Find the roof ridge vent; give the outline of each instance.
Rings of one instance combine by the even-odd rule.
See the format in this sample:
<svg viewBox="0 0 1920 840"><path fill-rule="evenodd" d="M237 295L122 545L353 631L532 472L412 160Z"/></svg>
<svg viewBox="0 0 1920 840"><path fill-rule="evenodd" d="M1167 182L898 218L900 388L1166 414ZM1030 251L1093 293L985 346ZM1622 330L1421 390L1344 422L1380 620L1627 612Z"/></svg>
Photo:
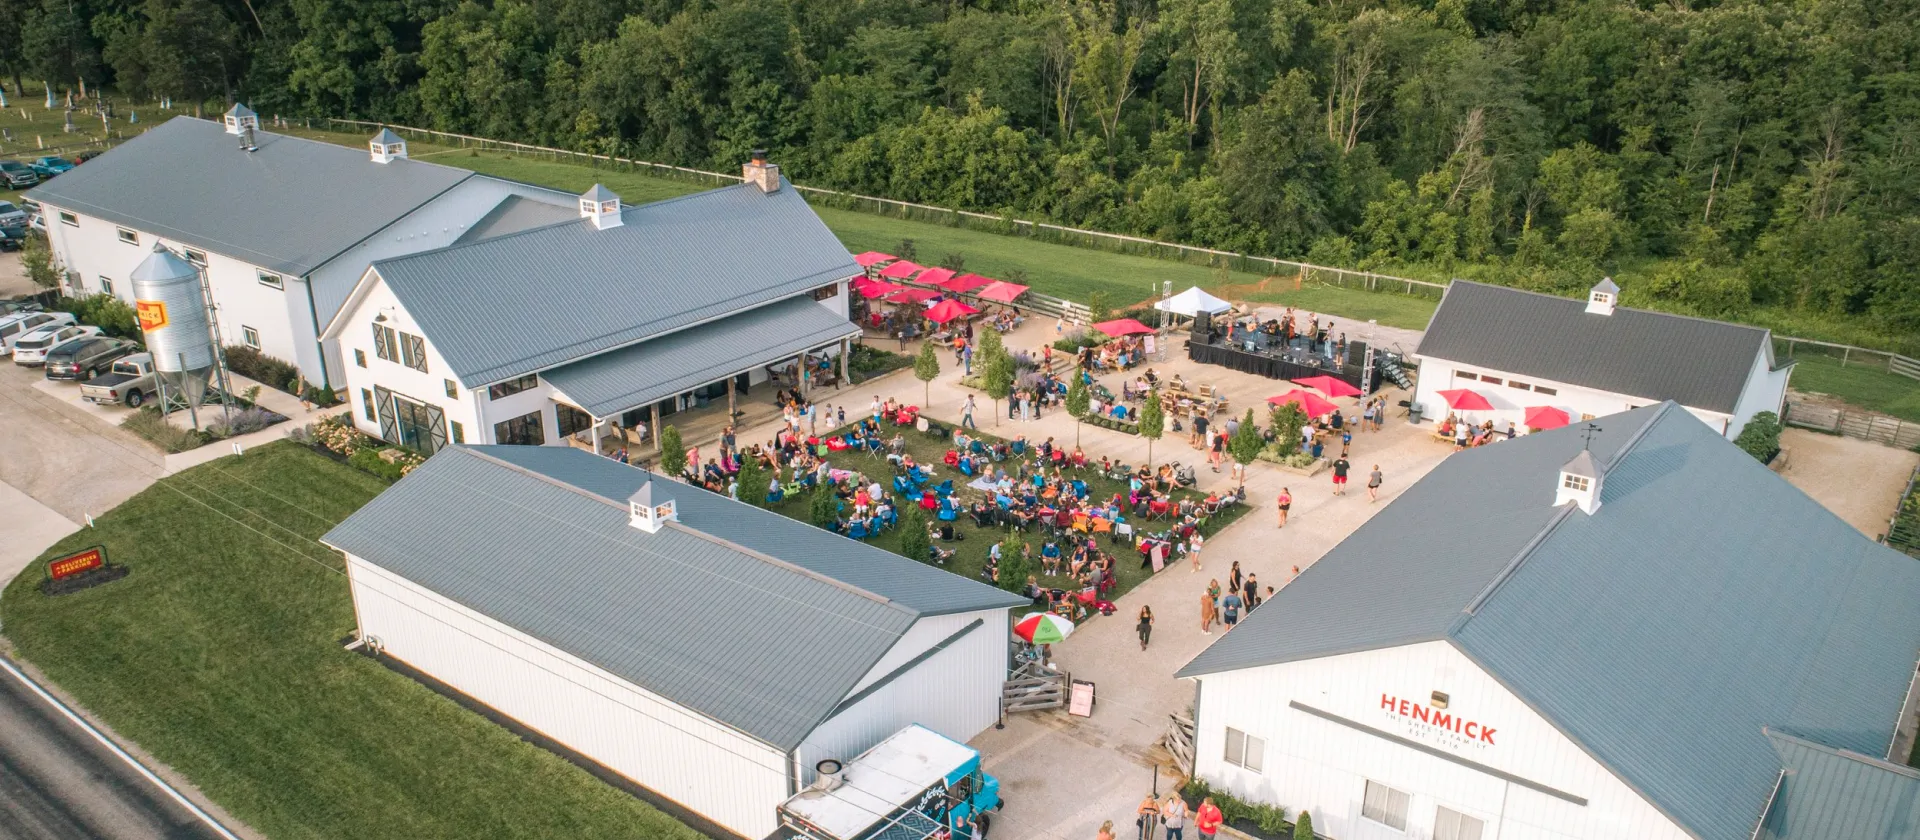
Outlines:
<svg viewBox="0 0 1920 840"><path fill-rule="evenodd" d="M650 476L644 485L628 499L630 510L630 526L651 534L656 533L668 522L677 522L677 505L672 498L653 499L653 480Z"/></svg>

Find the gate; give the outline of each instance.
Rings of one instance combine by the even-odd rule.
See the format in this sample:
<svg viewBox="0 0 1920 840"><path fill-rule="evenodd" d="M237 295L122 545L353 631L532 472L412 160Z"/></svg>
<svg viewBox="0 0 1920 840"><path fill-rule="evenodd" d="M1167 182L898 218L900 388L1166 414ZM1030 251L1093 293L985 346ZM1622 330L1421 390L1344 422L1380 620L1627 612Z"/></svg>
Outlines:
<svg viewBox="0 0 1920 840"><path fill-rule="evenodd" d="M1162 742L1175 761L1184 776L1192 776L1194 769L1194 747L1196 724L1193 719L1181 714L1170 714L1167 731L1163 736Z"/></svg>
<svg viewBox="0 0 1920 840"><path fill-rule="evenodd" d="M1003 687L1002 703L1004 712L1010 713L1045 710L1066 706L1070 678L1066 672L1057 672L1034 663L1024 663L1010 673Z"/></svg>

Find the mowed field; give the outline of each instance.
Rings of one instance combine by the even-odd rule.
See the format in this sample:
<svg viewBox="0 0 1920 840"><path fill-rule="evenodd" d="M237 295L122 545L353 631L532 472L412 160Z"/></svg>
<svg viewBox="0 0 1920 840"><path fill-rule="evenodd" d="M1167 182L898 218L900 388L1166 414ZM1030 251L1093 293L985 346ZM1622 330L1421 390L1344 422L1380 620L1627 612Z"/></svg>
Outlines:
<svg viewBox="0 0 1920 840"><path fill-rule="evenodd" d="M340 556L314 540L387 486L383 481L284 441L167 477L52 548L41 560L97 544L132 573L125 579L74 594L48 598L37 590L44 564L34 564L0 595L7 635L20 654L111 726L187 777L234 815L274 840L305 838L650 838L696 840L702 836L620 790L378 663L340 647L355 625Z"/></svg>

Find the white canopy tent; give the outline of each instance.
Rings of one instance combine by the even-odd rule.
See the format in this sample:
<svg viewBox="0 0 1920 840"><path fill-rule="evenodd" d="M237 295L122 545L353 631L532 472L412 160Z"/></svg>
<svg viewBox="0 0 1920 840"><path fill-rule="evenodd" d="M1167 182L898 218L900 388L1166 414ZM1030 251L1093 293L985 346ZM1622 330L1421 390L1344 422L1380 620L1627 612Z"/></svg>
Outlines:
<svg viewBox="0 0 1920 840"><path fill-rule="evenodd" d="M1231 303L1210 294L1195 286L1177 295L1154 304L1156 309L1187 317L1193 317L1202 313L1211 315L1231 309Z"/></svg>

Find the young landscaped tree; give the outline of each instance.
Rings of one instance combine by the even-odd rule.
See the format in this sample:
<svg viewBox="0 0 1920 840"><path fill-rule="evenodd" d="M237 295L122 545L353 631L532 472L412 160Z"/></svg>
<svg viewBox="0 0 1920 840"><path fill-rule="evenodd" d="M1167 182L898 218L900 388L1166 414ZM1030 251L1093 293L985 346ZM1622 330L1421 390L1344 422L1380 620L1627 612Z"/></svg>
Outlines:
<svg viewBox="0 0 1920 840"><path fill-rule="evenodd" d="M1081 371L1076 369L1071 372L1071 378L1065 398L1065 407L1069 414L1076 419L1076 448L1079 444L1080 427L1090 410L1090 394Z"/></svg>
<svg viewBox="0 0 1920 840"><path fill-rule="evenodd" d="M660 432L661 452L658 473L676 479L682 478L686 468L687 452L676 426L668 425Z"/></svg>
<svg viewBox="0 0 1920 840"><path fill-rule="evenodd" d="M1148 459L1148 466L1152 466L1152 455L1153 443L1164 435L1165 428L1165 416L1158 391L1152 391L1148 396L1140 411L1138 426L1140 435L1149 440Z"/></svg>
<svg viewBox="0 0 1920 840"><path fill-rule="evenodd" d="M928 524L921 508L912 504L901 517L899 523L901 534L899 553L910 560L925 562L929 560L930 543L928 533Z"/></svg>
<svg viewBox="0 0 1920 840"><path fill-rule="evenodd" d="M1301 442L1301 430L1309 420L1298 404L1288 403L1272 409L1270 420L1276 436L1275 444L1279 453L1283 455L1291 454L1299 450Z"/></svg>
<svg viewBox="0 0 1920 840"><path fill-rule="evenodd" d="M750 453L740 453L739 458L739 469L735 478L738 484L739 501L757 507L767 507L770 474L766 466L759 457Z"/></svg>
<svg viewBox="0 0 1920 840"><path fill-rule="evenodd" d="M973 364L975 368L984 371L992 359L1008 355L1001 337L997 331L988 330L981 333L978 338L974 350Z"/></svg>
<svg viewBox="0 0 1920 840"><path fill-rule="evenodd" d="M1011 534L1000 543L1001 557L999 563L999 572L996 585L1006 591L1019 592L1025 587L1027 577L1034 574L1031 563L1021 555L1022 543L1017 536Z"/></svg>
<svg viewBox="0 0 1920 840"><path fill-rule="evenodd" d="M1228 441L1228 447L1237 465L1236 473L1238 482L1244 483L1246 466L1254 461L1265 444L1255 423L1253 409L1249 408L1240 424Z"/></svg>
<svg viewBox="0 0 1920 840"><path fill-rule="evenodd" d="M820 483L814 490L809 499L809 519L814 525L824 528L832 524L838 517L839 501L830 484Z"/></svg>
<svg viewBox="0 0 1920 840"><path fill-rule="evenodd" d="M914 361L914 374L916 378L923 382L923 405L930 403L930 382L937 378L940 372L940 366L937 356L937 351L934 341L925 341Z"/></svg>
<svg viewBox="0 0 1920 840"><path fill-rule="evenodd" d="M1113 319L1113 312L1105 291L1096 291L1089 296L1088 305L1090 316L1090 323L1101 323Z"/></svg>
<svg viewBox="0 0 1920 840"><path fill-rule="evenodd" d="M1316 840L1309 811L1303 810L1298 813L1292 836L1293 840Z"/></svg>
<svg viewBox="0 0 1920 840"><path fill-rule="evenodd" d="M1001 352L992 357L986 364L983 374L984 389L995 405L995 426L999 425L1001 417L998 407L1001 400L1007 399L1011 393L1016 378L1014 360L1007 353Z"/></svg>

